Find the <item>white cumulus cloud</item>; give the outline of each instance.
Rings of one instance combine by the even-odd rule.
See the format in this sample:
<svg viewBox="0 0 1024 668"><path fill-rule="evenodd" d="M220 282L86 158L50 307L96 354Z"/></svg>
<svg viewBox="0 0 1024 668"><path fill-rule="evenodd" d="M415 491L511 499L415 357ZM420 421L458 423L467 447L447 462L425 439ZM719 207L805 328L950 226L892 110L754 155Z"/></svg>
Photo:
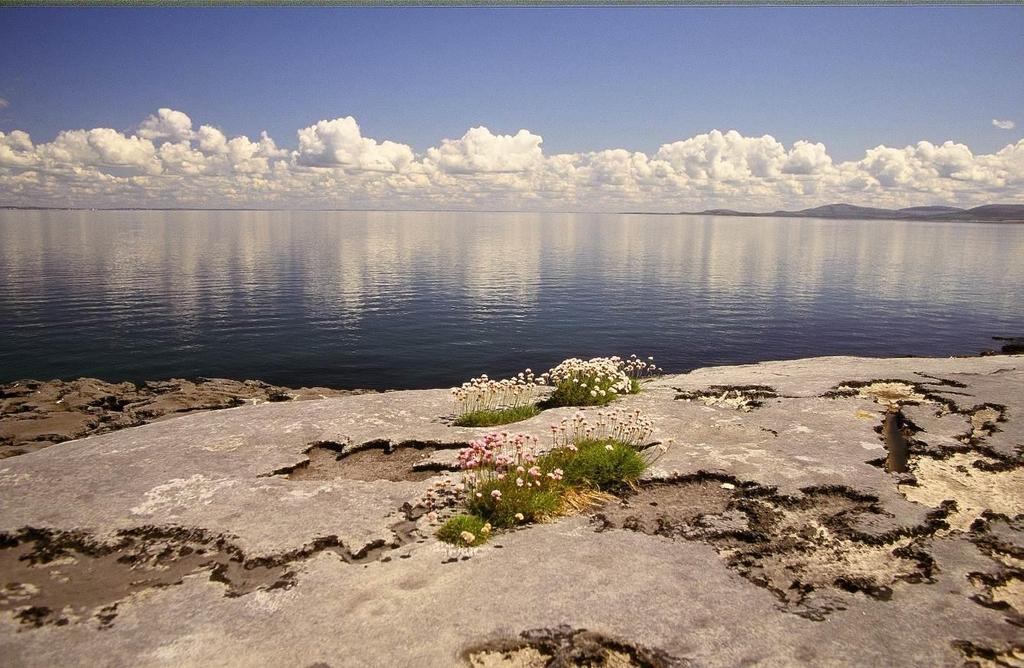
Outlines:
<svg viewBox="0 0 1024 668"><path fill-rule="evenodd" d="M1015 128L1015 122L1011 120L992 119L992 125L997 128L1006 130L1010 130Z"/></svg>
<svg viewBox="0 0 1024 668"><path fill-rule="evenodd" d="M189 116L182 112L166 108L160 108L156 114L150 116L141 123L138 129L138 137L156 142L167 141L176 142L191 139L192 135L192 122Z"/></svg>
<svg viewBox="0 0 1024 668"><path fill-rule="evenodd" d="M352 116L317 121L281 143L263 131L258 138L228 135L211 122L195 126L186 113L164 107L141 122L134 134L103 128L65 130L49 141L38 141L19 129L0 133L0 204L27 206L157 206L307 208L412 208L678 211L720 207L753 210L808 207L831 202L891 207L946 203L967 206L991 202L1024 203L1024 139L987 155L975 153L965 144L952 141L868 148L857 160L835 161L822 142L799 140L787 145L770 135L748 137L735 130L714 130L666 143L653 153L611 147L576 153L544 154L542 137L524 128L512 134L497 133L484 126L473 127L457 138L443 138L419 154L403 142L365 137Z"/></svg>
<svg viewBox="0 0 1024 668"><path fill-rule="evenodd" d="M387 141L380 143L373 139L363 137L358 124L352 116L330 120L322 120L314 125L298 131L298 164L319 167L341 167L359 171L394 172L400 171L414 160L413 150L408 145Z"/></svg>
<svg viewBox="0 0 1024 668"><path fill-rule="evenodd" d="M427 160L446 172L460 174L485 173L522 172L539 166L543 160L543 154L541 148L542 138L522 128L514 135L495 135L488 128L481 126L472 128L457 140L443 139L440 147L428 149L426 156Z"/></svg>

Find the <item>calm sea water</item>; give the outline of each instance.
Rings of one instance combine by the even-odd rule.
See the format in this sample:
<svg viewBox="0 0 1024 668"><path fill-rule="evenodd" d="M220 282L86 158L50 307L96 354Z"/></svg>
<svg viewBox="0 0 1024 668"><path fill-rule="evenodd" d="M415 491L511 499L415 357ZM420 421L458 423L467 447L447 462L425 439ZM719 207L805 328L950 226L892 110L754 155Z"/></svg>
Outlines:
<svg viewBox="0 0 1024 668"><path fill-rule="evenodd" d="M972 354L992 345L994 335L1024 335L1024 226L977 224L576 214L322 212L167 212L1 211L0 216L0 379L98 377L114 381L204 376L262 379L276 384L387 388L448 386L485 371L494 377L531 367L540 370L568 356L652 354L666 370L679 371L705 365L835 354L879 356Z"/></svg>

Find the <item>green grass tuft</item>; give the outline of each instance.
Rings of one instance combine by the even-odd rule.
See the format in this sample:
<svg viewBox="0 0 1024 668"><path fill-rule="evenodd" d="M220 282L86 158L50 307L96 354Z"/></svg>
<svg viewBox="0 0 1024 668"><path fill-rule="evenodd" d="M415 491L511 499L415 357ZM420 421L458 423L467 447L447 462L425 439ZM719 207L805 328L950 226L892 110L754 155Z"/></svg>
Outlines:
<svg viewBox="0 0 1024 668"><path fill-rule="evenodd" d="M641 391L641 385L640 381L636 378L630 378L630 389L629 394L639 394Z"/></svg>
<svg viewBox="0 0 1024 668"><path fill-rule="evenodd" d="M491 533L485 530L486 520L476 515L457 515L447 520L438 530L436 534L441 541L464 547L481 545L486 542ZM474 535L474 539L471 543L466 541L462 535L464 531Z"/></svg>
<svg viewBox="0 0 1024 668"><path fill-rule="evenodd" d="M518 476L513 472L508 474L503 480L492 479L477 486L467 498L467 510L486 519L496 528L509 528L525 523L541 521L556 514L561 505L560 496L561 486L548 479L540 485L529 486L525 484L533 479L525 474ZM501 492L501 498L498 502L491 494L496 490ZM523 480L523 486L517 485L517 477Z"/></svg>
<svg viewBox="0 0 1024 668"><path fill-rule="evenodd" d="M576 452L567 447L557 448L541 458L540 464L545 473L559 467L563 472L563 485L573 488L586 487L595 487L602 490L613 489L626 485L634 486L646 467L646 463L636 449L628 445L612 439L582 440L575 443Z"/></svg>
<svg viewBox="0 0 1024 668"><path fill-rule="evenodd" d="M508 424L528 419L539 414L541 410L536 404L528 404L512 408L479 410L461 415L454 422L454 426L469 427L484 427Z"/></svg>

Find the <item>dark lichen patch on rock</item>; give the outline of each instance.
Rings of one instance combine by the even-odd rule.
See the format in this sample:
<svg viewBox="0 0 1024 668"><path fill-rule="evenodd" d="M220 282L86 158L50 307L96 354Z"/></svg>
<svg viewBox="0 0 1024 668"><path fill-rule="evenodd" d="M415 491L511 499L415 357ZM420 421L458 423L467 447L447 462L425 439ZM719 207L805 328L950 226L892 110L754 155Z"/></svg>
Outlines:
<svg viewBox="0 0 1024 668"><path fill-rule="evenodd" d="M688 661L674 657L662 651L643 647L632 643L582 629L575 629L564 625L551 629L537 629L524 632L515 638L497 640L472 646L463 652L463 658L474 668L572 668L579 667L602 668L672 668L690 665Z"/></svg>
<svg viewBox="0 0 1024 668"><path fill-rule="evenodd" d="M841 384L832 394L836 396L856 396L873 399L886 408L883 418L876 430L887 451L886 457L866 462L893 473L900 493L909 500L938 509L947 509L945 520L953 530L965 532L984 511L1011 513L1019 506L1024 483L1024 447L995 446L992 437L1006 427L1009 417L1007 406L990 402L961 406L947 397L936 395L923 385L900 380L879 380L866 382ZM961 387L962 383L936 378L933 384Z"/></svg>
<svg viewBox="0 0 1024 668"><path fill-rule="evenodd" d="M413 539L402 521L394 526L394 542L376 541L354 552L346 548L336 536L325 537L295 551L269 557L247 558L240 548L225 537L212 535L202 530L177 527L143 527L118 532L111 540L100 540L86 532L68 532L28 528L15 533L0 534L0 611L9 611L24 625L37 627L47 624L61 625L93 619L102 627L109 626L116 617L118 604L138 592L181 584L186 576L207 572L210 580L225 585L224 595L233 598L254 592L290 589L295 583L294 563L323 551L333 552L346 562L359 563L379 558L383 552L399 547Z"/></svg>
<svg viewBox="0 0 1024 668"><path fill-rule="evenodd" d="M982 552L998 563L1015 568L1024 568L1024 514L1013 517L985 510L970 526L971 540Z"/></svg>
<svg viewBox="0 0 1024 668"><path fill-rule="evenodd" d="M226 585L225 595L238 596L260 589L291 588L294 575L286 565L247 565L241 552L225 540L199 531L151 528L121 532L113 542L98 541L86 533L26 529L14 535L5 534L0 552L0 573L3 580L0 592L0 610L12 610L21 622L35 627L48 623L63 624L95 617L106 626L116 617L116 603L140 591L180 584L185 576L203 571L210 572L210 578Z"/></svg>
<svg viewBox="0 0 1024 668"><path fill-rule="evenodd" d="M191 412L224 409L252 403L316 399L365 393L369 390L338 390L318 387L293 389L271 385L255 380L240 381L207 378L148 381L138 386L130 382L110 383L90 378L80 378L72 381L22 380L0 385L0 458L22 454L62 442L140 425Z"/></svg>
<svg viewBox="0 0 1024 668"><path fill-rule="evenodd" d="M822 395L825 398L835 398L858 397L875 401L883 405L914 405L946 400L940 397L936 397L931 391L920 384L900 379L881 379L869 381L848 381L840 384Z"/></svg>
<svg viewBox="0 0 1024 668"><path fill-rule="evenodd" d="M874 497L843 488L806 489L800 497L788 497L752 483L742 483L719 476L697 475L664 484L647 486L618 504L610 504L594 515L599 530L625 529L682 540L694 540L712 544L729 568L776 595L787 611L820 621L831 611L845 608L843 593L860 592L876 599L889 600L895 582L930 582L933 564L919 539L943 525L938 517L922 527L891 527L887 521L878 523L887 529L870 534L864 530L873 524L865 518L886 516Z"/></svg>
<svg viewBox="0 0 1024 668"><path fill-rule="evenodd" d="M401 481L421 481L437 475L441 471L451 469L432 460L432 455L439 450L463 447L462 443L441 443L405 442L395 445L387 441L374 441L355 448L332 442L317 442L304 451L307 459L294 465L277 470L268 475L280 475L292 480L350 480L373 481L384 480L396 482Z"/></svg>
<svg viewBox="0 0 1024 668"><path fill-rule="evenodd" d="M991 447L990 439L1008 419L1006 406L984 402L966 409L955 408L955 412L967 418L966 431L949 440L933 439L917 424L905 420L902 432L908 443L910 480L899 485L898 489L909 500L936 507L945 502L953 502L955 506L948 520L954 529L965 531L987 511L1011 514L1019 511L1021 494L1024 489L1024 448L1019 447L1012 453Z"/></svg>
<svg viewBox="0 0 1024 668"><path fill-rule="evenodd" d="M960 651L965 661L964 666L975 668L1018 668L1024 665L1024 644L1018 643L1011 643L995 646L986 643L958 640L952 643L955 648Z"/></svg>
<svg viewBox="0 0 1024 668"><path fill-rule="evenodd" d="M748 412L756 408L763 406L766 399L774 399L780 397L775 389L769 386L758 385L730 386L714 385L702 390L684 390L677 388L676 400L693 401L699 401L708 406L728 408Z"/></svg>

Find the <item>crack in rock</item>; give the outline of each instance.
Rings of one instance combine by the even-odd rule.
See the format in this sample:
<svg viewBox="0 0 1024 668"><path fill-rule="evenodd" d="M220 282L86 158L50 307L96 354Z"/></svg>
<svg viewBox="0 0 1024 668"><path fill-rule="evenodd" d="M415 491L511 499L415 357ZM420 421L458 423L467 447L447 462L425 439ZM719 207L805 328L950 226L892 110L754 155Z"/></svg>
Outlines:
<svg viewBox="0 0 1024 668"><path fill-rule="evenodd" d="M9 611L25 626L61 625L95 619L101 629L110 626L117 615L117 605L138 592L181 584L186 576L208 572L210 580L224 584L226 597L239 597L253 592L293 588L297 580L292 565L325 550L334 553L347 563L364 563L381 559L382 555L414 540L414 529L406 519L393 526L393 542L375 541L354 552L334 536L323 537L302 548L274 556L249 558L231 539L194 528L145 526L117 532L112 540L101 540L84 531L61 531L28 527L14 533L0 533L0 611Z"/></svg>
<svg viewBox="0 0 1024 668"><path fill-rule="evenodd" d="M433 455L439 451L465 447L466 443L450 443L415 441L405 441L395 444L387 440L375 440L354 447L334 442L318 442L311 445L304 451L305 459L293 465L278 469L261 477L282 476L292 480L333 480L337 479L371 481L423 481L445 471L457 470L454 465L448 465L434 460Z"/></svg>
<svg viewBox="0 0 1024 668"><path fill-rule="evenodd" d="M934 403L945 400L941 397L937 398L928 390L920 384L910 382L903 380L895 379L893 380L851 381L841 383L821 396L829 398L857 397L874 401L884 406L915 405L923 403Z"/></svg>
<svg viewBox="0 0 1024 668"><path fill-rule="evenodd" d="M718 474L700 473L666 482L644 485L633 495L606 506L594 515L598 530L625 529L668 538L704 542L714 547L727 566L753 583L774 593L785 610L820 622L832 611L845 609L844 593L860 592L878 600L889 600L895 582L932 582L933 562L920 540L944 525L941 510L924 525L910 527L892 526L876 498L841 487L808 488L800 497L781 496L772 489ZM869 533L858 527L880 524L882 529Z"/></svg>
<svg viewBox="0 0 1024 668"><path fill-rule="evenodd" d="M843 383L825 396L868 398L887 408L882 422L876 429L887 450L887 457L867 462L895 474L898 491L908 500L935 508L948 508L946 520L951 530L966 532L986 510L1013 515L1019 510L1021 494L1024 489L1024 452L1019 446L1015 455L997 451L986 441L1009 419L1007 406L989 402L963 407L947 397L938 395L922 384L899 380L875 380ZM959 415L966 419L966 430L951 436L933 437L905 414L904 408L917 405L916 417L929 423L942 424L948 415ZM935 385L962 388L962 383L926 375L933 380ZM933 412L924 406L935 406Z"/></svg>
<svg viewBox="0 0 1024 668"><path fill-rule="evenodd" d="M22 380L0 385L0 458L22 454L62 442L149 423L169 417L200 411L224 409L254 403L317 399L366 393L370 390L337 390L325 388L307 388L291 389L253 380L242 381L202 378L187 380L148 381L138 386L130 382L110 383L91 378L81 378L71 381L50 381Z"/></svg>
<svg viewBox="0 0 1024 668"><path fill-rule="evenodd" d="M1024 628L1024 513L1012 518L1002 514L987 511L970 526L970 539L978 549L997 565L996 572L971 572L967 579L980 592L971 599L983 606L1003 611L1010 623Z"/></svg>
<svg viewBox="0 0 1024 668"><path fill-rule="evenodd" d="M764 399L770 399L779 398L777 391L770 386L758 385L736 386L713 385L704 390L688 391L677 388L673 388L679 393L673 398L677 400L692 401L699 401L707 406L728 408L745 412L749 412L764 405Z"/></svg>
<svg viewBox="0 0 1024 668"><path fill-rule="evenodd" d="M957 640L951 644L960 651L965 660L965 666L973 668L995 668L999 667L1014 668L1019 668L1024 665L1024 644L1017 643L1007 644L1000 647L994 647L964 640Z"/></svg>
<svg viewBox="0 0 1024 668"><path fill-rule="evenodd" d="M463 658L474 668L572 668L576 667L611 668L673 668L691 665L689 661L673 657L660 650L642 647L633 643L582 629L574 629L566 624L550 629L535 629L522 632L519 637L496 640L472 646L463 652Z"/></svg>

